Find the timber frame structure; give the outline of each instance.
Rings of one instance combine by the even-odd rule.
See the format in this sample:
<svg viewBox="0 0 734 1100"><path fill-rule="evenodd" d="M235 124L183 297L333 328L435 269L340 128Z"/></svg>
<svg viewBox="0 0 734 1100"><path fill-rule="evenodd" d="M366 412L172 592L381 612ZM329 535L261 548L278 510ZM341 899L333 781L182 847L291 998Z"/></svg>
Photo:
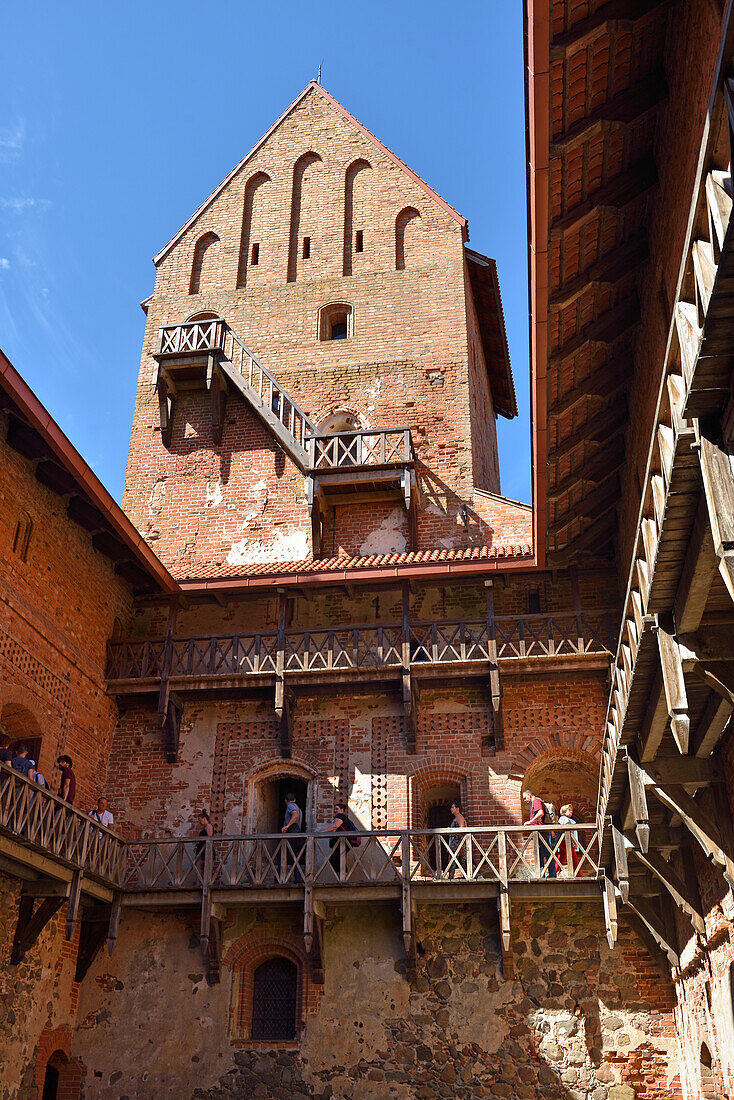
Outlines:
<svg viewBox="0 0 734 1100"><path fill-rule="evenodd" d="M627 582L603 738L598 810L607 934L615 942L618 901L634 916L642 933L665 953L675 973L680 964L680 940L673 913L676 907L695 938L705 944L704 910L692 858L692 846L698 846L734 890L734 834L718 747L734 709L734 410L731 355L734 252L732 161L734 154L734 41L730 3L721 5L721 33L688 212L686 233L649 444L630 556L619 534L619 514L631 515L632 468L625 444L627 405L640 328L652 323L640 310L639 281L650 252L648 237L659 178L654 137L668 91L662 67L670 3L608 3L576 22L567 3L565 29L543 16L548 0L529 0L527 26L532 354L536 553L540 561L561 564L615 553ZM633 33L640 55L627 71L627 87L591 107L592 87L601 88L602 69ZM602 226L609 249L573 275L574 249ZM586 91L586 115L569 122L572 79ZM590 183L592 157L602 174Z"/></svg>

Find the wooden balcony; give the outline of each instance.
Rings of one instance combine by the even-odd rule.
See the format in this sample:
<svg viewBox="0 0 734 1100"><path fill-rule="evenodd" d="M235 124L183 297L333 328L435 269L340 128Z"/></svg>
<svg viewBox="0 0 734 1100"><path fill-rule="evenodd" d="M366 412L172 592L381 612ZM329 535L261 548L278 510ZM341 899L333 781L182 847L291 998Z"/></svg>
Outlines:
<svg viewBox="0 0 734 1100"><path fill-rule="evenodd" d="M411 433L409 427L341 432L323 435L315 434L308 439L309 468L316 473L338 472L346 478L352 472L364 467L373 470L386 470L397 467L411 466L415 460Z"/></svg>
<svg viewBox="0 0 734 1100"><path fill-rule="evenodd" d="M459 670L464 674L486 675L488 665L494 662L522 662L524 667L585 662L606 664L613 641L611 613L602 612L595 615L539 615L425 622L344 625L285 632L281 639L277 630L235 634L186 637L150 640L127 640L109 644L106 676L113 693L138 692L155 686L168 666L171 683L182 687L215 686L217 681L232 682L275 677L281 667L286 678L305 683L315 679L340 681L377 680L399 673L407 664L416 675L429 676Z"/></svg>
<svg viewBox="0 0 734 1100"><path fill-rule="evenodd" d="M295 904L303 911L303 933L316 981L323 980L324 905L343 902L373 904L394 901L401 914L409 976L415 967L415 911L419 902L497 902L505 951L510 945L510 900L602 901L597 827L583 824L566 829L552 826L512 826L430 830L401 829L342 835L320 833L216 836L209 838L142 839L125 841L86 815L0 763L0 866L23 883L10 962L19 963L59 908L67 904L66 938L71 940L77 920L81 923L76 979L81 981L105 940L113 951L122 905L143 909L178 908L201 910L201 947L211 982L219 979L223 922L226 907Z"/></svg>
<svg viewBox="0 0 734 1100"><path fill-rule="evenodd" d="M160 343L157 356L161 358L205 355L211 352L221 352L224 348L224 334L225 322L221 319L217 318L176 325L163 326L160 330Z"/></svg>

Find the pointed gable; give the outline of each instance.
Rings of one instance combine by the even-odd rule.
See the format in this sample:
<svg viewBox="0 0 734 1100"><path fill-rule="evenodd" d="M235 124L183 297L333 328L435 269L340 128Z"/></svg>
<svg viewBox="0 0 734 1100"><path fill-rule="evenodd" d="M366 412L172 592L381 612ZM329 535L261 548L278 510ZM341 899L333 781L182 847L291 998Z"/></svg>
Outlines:
<svg viewBox="0 0 734 1100"><path fill-rule="evenodd" d="M270 128L248 152L153 259L156 266L166 257L186 233L263 146L270 137L293 112L311 95L317 95L406 175L412 182L416 184L451 218L461 227L464 239L468 241L468 221L420 177L368 130L329 93L315 81L311 81Z"/></svg>

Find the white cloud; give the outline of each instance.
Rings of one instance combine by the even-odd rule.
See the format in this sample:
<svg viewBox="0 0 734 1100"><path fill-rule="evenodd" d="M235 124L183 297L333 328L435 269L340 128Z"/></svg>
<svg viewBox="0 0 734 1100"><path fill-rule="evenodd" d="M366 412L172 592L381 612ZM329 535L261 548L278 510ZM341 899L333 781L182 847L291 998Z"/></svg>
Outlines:
<svg viewBox="0 0 734 1100"><path fill-rule="evenodd" d="M0 162L7 163L19 157L23 147L25 136L25 127L22 121L11 128L6 128L0 131Z"/></svg>
<svg viewBox="0 0 734 1100"><path fill-rule="evenodd" d="M11 265L9 259L5 257L0 257L0 269L5 270L9 269Z"/></svg>
<svg viewBox="0 0 734 1100"><path fill-rule="evenodd" d="M51 204L50 200L31 197L18 197L12 198L0 197L0 208L14 214L21 214L30 209L36 209L43 210L48 208Z"/></svg>

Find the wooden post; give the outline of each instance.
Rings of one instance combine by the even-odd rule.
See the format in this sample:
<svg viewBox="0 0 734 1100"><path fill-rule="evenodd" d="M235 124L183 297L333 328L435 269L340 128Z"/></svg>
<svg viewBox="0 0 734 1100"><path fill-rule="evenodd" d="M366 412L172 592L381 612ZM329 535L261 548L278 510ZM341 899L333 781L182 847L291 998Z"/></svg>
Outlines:
<svg viewBox="0 0 734 1100"><path fill-rule="evenodd" d="M622 832L611 824L611 831L613 843L615 868L617 883L623 903L628 904L630 885L627 852L627 841Z"/></svg>
<svg viewBox="0 0 734 1100"><path fill-rule="evenodd" d="M410 584L405 580L402 584L402 627L401 650L402 669L401 678L404 724L405 724L407 753L412 754L416 751L417 736L415 706L416 691L411 672L410 602Z"/></svg>
<svg viewBox="0 0 734 1100"><path fill-rule="evenodd" d="M501 751L504 747L504 735L502 705L502 691L497 654L496 630L493 580L484 581L485 588L487 611L487 628L490 690L494 724L494 743L495 749Z"/></svg>
<svg viewBox="0 0 734 1100"><path fill-rule="evenodd" d="M615 887L613 883L605 874L602 885L605 922L608 942L610 949L613 949L617 941L618 929L618 922Z"/></svg>
<svg viewBox="0 0 734 1100"><path fill-rule="evenodd" d="M410 869L410 838L408 833L404 832L401 837L402 883L402 920L403 936L406 959L406 971L409 983L415 980L416 973L416 950L413 902L411 890Z"/></svg>
<svg viewBox="0 0 734 1100"><path fill-rule="evenodd" d="M671 731L681 754L685 755L688 751L690 728L690 721L688 713L688 704L680 648L672 630L672 623L664 622L661 616L653 629L657 634L658 645L663 682Z"/></svg>
<svg viewBox="0 0 734 1100"><path fill-rule="evenodd" d="M65 930L65 937L67 941L71 940L74 931L74 927L78 916L81 898L81 890L83 874L81 871L76 871L72 877L69 897L67 903L67 914Z"/></svg>
<svg viewBox="0 0 734 1100"><path fill-rule="evenodd" d="M626 756L631 805L635 823L635 828L639 845L642 852L647 852L649 844L649 814L645 790L644 773L628 751Z"/></svg>
<svg viewBox="0 0 734 1100"><path fill-rule="evenodd" d="M279 726L279 735L281 755L284 759L290 758L291 752L292 720L290 695L286 687L284 675L285 669L285 639L287 612L287 596L284 590L280 588L279 593L277 646L276 661L275 703L274 707Z"/></svg>
<svg viewBox="0 0 734 1100"><path fill-rule="evenodd" d="M115 946L118 934L121 913L122 897L122 892L118 890L115 893L113 898L108 929L107 940L107 945L108 953L111 957Z"/></svg>

